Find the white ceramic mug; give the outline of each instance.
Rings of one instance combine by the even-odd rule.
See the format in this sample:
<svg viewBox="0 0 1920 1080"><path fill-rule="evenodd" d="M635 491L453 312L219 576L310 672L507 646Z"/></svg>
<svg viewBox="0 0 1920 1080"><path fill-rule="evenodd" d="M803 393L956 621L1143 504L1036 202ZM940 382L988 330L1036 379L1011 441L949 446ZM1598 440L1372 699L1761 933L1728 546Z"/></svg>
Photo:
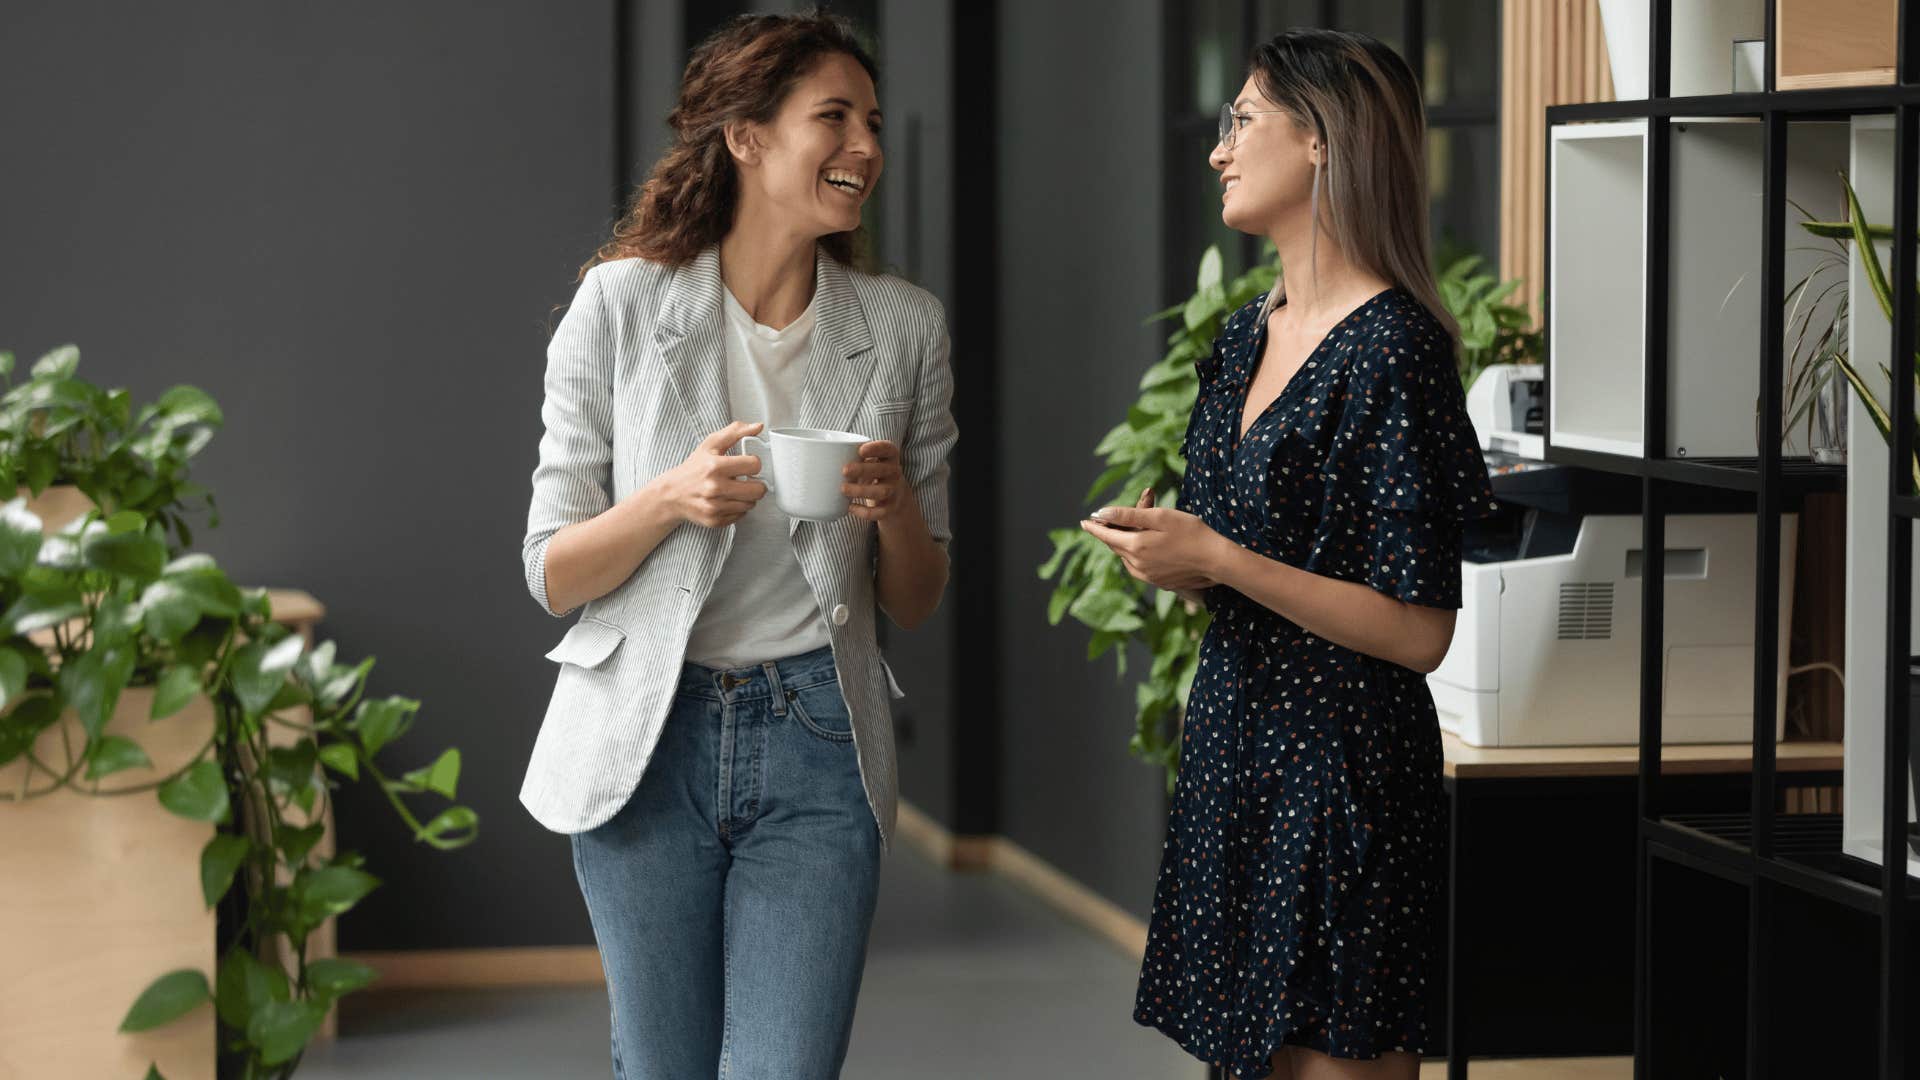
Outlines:
<svg viewBox="0 0 1920 1080"><path fill-rule="evenodd" d="M840 489L845 482L844 467L858 459L858 447L872 440L863 435L842 431L796 428L770 430L765 438L749 436L740 441L741 452L761 457L760 477L781 510L791 517L818 522L835 521L847 515L849 502Z"/></svg>

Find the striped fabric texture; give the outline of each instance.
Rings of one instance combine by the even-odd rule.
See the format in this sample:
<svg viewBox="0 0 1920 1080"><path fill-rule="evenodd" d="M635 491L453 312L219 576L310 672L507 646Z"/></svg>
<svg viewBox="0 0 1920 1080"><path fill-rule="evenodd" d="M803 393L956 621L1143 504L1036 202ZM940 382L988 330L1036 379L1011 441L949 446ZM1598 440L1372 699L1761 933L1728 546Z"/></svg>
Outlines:
<svg viewBox="0 0 1920 1080"><path fill-rule="evenodd" d="M686 458L704 437L729 423L718 250L711 248L678 269L634 258L604 263L590 269L548 347L541 441L522 556L527 586L544 611L554 615L546 590L544 555L557 530L596 516ZM669 712L690 631L730 549L733 530L683 524L662 542L623 585L581 607L579 618L550 653L558 675L521 790L521 801L543 826L560 833L584 832L608 820L624 805L643 774ZM948 337L941 305L929 293L895 278L861 274L820 253L816 257L816 326L796 426L852 431L901 445L904 471L932 534L944 547L949 540L948 458L956 440ZM897 773L890 707L895 685L877 646L874 572L878 534L873 524L849 516L827 524L794 520L790 538L822 613L846 606L844 625L827 618L837 673L851 714L861 775L884 844L890 842L897 811Z"/></svg>

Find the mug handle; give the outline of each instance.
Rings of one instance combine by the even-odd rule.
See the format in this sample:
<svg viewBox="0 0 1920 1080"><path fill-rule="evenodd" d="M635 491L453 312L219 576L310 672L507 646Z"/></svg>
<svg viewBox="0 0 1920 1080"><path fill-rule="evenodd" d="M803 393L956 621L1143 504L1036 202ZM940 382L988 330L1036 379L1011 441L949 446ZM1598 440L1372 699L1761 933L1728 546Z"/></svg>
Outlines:
<svg viewBox="0 0 1920 1080"><path fill-rule="evenodd" d="M769 494L773 493L774 463L770 441L757 436L746 436L738 443L742 453L761 457L761 472L755 476L766 485Z"/></svg>

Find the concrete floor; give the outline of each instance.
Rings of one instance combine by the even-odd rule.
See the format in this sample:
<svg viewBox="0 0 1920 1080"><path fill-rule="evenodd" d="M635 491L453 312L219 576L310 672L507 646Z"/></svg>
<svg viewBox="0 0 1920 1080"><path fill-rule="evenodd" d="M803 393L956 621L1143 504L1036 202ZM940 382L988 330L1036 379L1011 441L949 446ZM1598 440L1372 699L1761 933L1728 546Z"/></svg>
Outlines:
<svg viewBox="0 0 1920 1080"><path fill-rule="evenodd" d="M1137 964L1020 890L993 876L948 873L902 845L888 858L845 1080L960 1080L1046 1078L1204 1080L1206 1069L1164 1038L1130 1020ZM607 1002L603 987L540 990L364 993L343 1004L340 1039L311 1051L298 1074L305 1080L473 1080L603 1078L611 1075Z"/></svg>
<svg viewBox="0 0 1920 1080"><path fill-rule="evenodd" d="M1164 1038L1130 1020L1137 963L1001 878L945 872L903 844L888 860L845 1080L1205 1080L1207 1070ZM304 1080L601 1080L611 1075L607 1000L603 988L364 993L343 1005L340 1039L312 1050L298 1074ZM1482 1080L1625 1080L1633 1075L1628 1059L1559 1059L1550 1061L1475 1061L1471 1073ZM1421 1067L1422 1080L1444 1077L1444 1062L1430 1060Z"/></svg>

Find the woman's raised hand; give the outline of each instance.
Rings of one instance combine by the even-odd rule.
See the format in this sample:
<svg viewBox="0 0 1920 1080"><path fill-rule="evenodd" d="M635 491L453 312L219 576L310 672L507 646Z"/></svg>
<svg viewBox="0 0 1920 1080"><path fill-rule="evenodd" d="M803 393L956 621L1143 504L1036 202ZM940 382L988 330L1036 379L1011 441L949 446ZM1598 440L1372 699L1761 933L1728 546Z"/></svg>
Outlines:
<svg viewBox="0 0 1920 1080"><path fill-rule="evenodd" d="M730 453L742 438L760 433L763 424L735 421L707 436L683 463L658 477L659 490L681 520L714 529L735 524L768 492L765 483L751 478L762 469L759 456Z"/></svg>

